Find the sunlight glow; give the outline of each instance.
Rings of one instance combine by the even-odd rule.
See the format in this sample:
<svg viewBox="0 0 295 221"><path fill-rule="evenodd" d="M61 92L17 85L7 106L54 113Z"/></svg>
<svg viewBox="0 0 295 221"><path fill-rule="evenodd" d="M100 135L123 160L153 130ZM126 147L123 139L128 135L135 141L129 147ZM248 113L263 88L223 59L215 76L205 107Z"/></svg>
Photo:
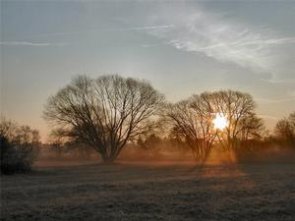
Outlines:
<svg viewBox="0 0 295 221"><path fill-rule="evenodd" d="M217 113L214 120L213 119L214 128L217 129L222 130L228 126L228 122L225 116L221 113Z"/></svg>

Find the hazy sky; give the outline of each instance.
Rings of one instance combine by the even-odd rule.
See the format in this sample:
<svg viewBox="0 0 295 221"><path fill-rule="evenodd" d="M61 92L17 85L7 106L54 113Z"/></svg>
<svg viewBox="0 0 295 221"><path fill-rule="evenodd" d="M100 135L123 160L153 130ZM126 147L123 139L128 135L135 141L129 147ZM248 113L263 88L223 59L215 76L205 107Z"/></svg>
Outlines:
<svg viewBox="0 0 295 221"><path fill-rule="evenodd" d="M104 74L116 73L148 80L171 101L177 101L196 93L221 89L235 89L252 94L258 105L257 111L265 118L266 123L270 128L280 118L295 110L295 1L153 1L24 1L1 1L1 112L7 117L31 126L40 130L44 139L48 130L47 125L42 118L42 111L47 98L69 82L74 75L85 74L94 77Z"/></svg>

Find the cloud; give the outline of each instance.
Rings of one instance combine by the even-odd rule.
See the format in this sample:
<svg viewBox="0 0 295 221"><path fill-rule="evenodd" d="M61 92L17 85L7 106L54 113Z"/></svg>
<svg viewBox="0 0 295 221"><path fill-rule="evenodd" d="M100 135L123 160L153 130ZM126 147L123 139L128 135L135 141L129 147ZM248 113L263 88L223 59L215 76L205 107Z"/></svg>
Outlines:
<svg viewBox="0 0 295 221"><path fill-rule="evenodd" d="M148 33L165 41L177 49L193 53L200 53L214 59L219 62L228 63L232 63L242 67L249 68L257 72L271 72L276 61L272 52L275 47L284 44L295 44L295 37L279 37L273 34L269 33L262 29L257 30L244 24L229 19L223 14L214 14L200 8L182 7L182 10L173 9L169 8L157 13L160 16L155 16L149 21L153 24L162 23L169 23L173 25L168 29L164 29L149 30Z"/></svg>
<svg viewBox="0 0 295 221"><path fill-rule="evenodd" d="M173 27L173 25L166 24L164 25L153 25L143 26L123 27L117 27L111 28L113 27L105 28L95 28L82 30L78 31L58 32L47 33L37 34L29 37L45 37L56 36L75 35L84 35L96 32L121 31L146 31L153 30L168 29Z"/></svg>
<svg viewBox="0 0 295 221"><path fill-rule="evenodd" d="M64 43L56 43L40 42L35 42L19 41L2 41L4 42L0 42L0 45L9 46L25 46L40 47L57 46L64 46L68 44Z"/></svg>
<svg viewBox="0 0 295 221"><path fill-rule="evenodd" d="M115 29L116 30L127 30L125 31L132 30L154 30L169 29L174 27L174 26L170 24L168 25L161 25L145 26L131 27L127 28ZM113 29L106 29L109 30L115 30Z"/></svg>
<svg viewBox="0 0 295 221"><path fill-rule="evenodd" d="M270 99L260 98L254 99L257 101L261 103L265 103L269 104L274 103L282 103L289 102L293 102L295 101L295 97L285 97L287 98L275 99Z"/></svg>

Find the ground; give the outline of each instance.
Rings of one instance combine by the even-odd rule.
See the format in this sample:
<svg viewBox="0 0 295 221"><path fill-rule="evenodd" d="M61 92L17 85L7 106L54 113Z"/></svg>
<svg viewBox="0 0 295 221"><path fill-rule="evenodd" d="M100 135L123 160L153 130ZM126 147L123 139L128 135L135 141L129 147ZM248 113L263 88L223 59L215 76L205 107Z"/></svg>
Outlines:
<svg viewBox="0 0 295 221"><path fill-rule="evenodd" d="M217 221L233 220L268 221L295 220L295 164L256 164L209 165L201 168L195 167L191 164L151 163L135 163L131 164L123 163L118 163L114 165L93 164L62 166L38 166L33 173L23 175L1 176L1 220L69 220L73 221L80 220L137 220L141 221L148 220L179 220L183 221L196 220Z"/></svg>

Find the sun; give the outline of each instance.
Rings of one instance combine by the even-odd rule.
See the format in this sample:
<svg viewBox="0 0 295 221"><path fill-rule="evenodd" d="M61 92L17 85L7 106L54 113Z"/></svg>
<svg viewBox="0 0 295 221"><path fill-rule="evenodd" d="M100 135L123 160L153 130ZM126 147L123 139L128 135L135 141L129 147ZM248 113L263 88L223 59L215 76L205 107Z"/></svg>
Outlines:
<svg viewBox="0 0 295 221"><path fill-rule="evenodd" d="M217 129L222 130L228 126L228 122L225 116L221 113L217 113L214 120L213 119L214 128Z"/></svg>

